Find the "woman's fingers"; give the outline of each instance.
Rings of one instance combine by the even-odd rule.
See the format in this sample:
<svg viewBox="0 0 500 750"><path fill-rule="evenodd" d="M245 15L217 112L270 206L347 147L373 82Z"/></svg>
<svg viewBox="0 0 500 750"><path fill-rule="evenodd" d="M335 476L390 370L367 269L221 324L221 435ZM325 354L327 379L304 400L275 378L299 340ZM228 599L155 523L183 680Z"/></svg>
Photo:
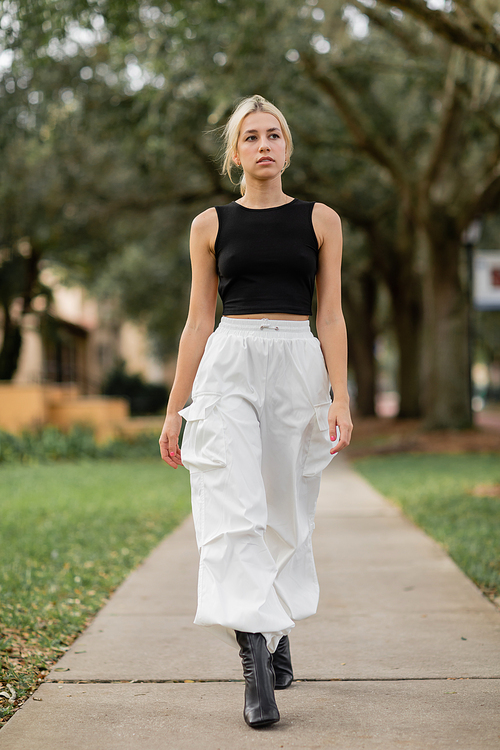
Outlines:
<svg viewBox="0 0 500 750"><path fill-rule="evenodd" d="M166 436L162 435L159 442L160 447L160 451L161 457L166 463L174 468L178 468L170 455L169 448L169 442Z"/></svg>
<svg viewBox="0 0 500 750"><path fill-rule="evenodd" d="M347 422L337 422L333 425L330 425L330 438L333 444L330 452L333 454L339 452L350 444L351 436L353 427L351 423Z"/></svg>
<svg viewBox="0 0 500 750"><path fill-rule="evenodd" d="M352 431L353 427L348 403L342 401L338 402L334 400L329 408L328 419L330 433L330 438L332 442L331 454L336 453L347 447L350 443Z"/></svg>
<svg viewBox="0 0 500 750"><path fill-rule="evenodd" d="M179 434L181 429L182 419L179 414L167 414L159 441L161 457L168 465L175 469L182 464L181 453L178 443Z"/></svg>
<svg viewBox="0 0 500 750"><path fill-rule="evenodd" d="M178 436L173 433L170 436L163 432L159 441L161 457L168 465L175 469L180 465L182 465L181 454L178 444Z"/></svg>
<svg viewBox="0 0 500 750"><path fill-rule="evenodd" d="M336 452L338 452L338 446L340 442L340 428L336 425L333 426L329 425L329 430L330 438L332 445L330 452L332 455L336 455Z"/></svg>
<svg viewBox="0 0 500 750"><path fill-rule="evenodd" d="M167 451L161 453L163 460L170 466L175 469L176 469L178 465L182 465L182 463L180 455L180 451L172 454L172 452Z"/></svg>
<svg viewBox="0 0 500 750"><path fill-rule="evenodd" d="M181 452L178 446L179 445L176 445L176 449L174 452L170 452L170 456L169 454L170 459L174 462L175 466L176 467L180 465L182 466Z"/></svg>

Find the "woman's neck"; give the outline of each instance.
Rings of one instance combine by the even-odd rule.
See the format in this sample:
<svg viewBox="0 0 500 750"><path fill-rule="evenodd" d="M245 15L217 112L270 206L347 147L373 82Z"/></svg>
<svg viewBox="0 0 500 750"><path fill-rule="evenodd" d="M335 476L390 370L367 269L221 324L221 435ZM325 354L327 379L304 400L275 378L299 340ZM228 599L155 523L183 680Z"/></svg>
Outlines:
<svg viewBox="0 0 500 750"><path fill-rule="evenodd" d="M281 179L278 181L269 182L248 180L245 193L237 202L249 208L268 208L281 205L288 202L292 199L284 193L282 188Z"/></svg>

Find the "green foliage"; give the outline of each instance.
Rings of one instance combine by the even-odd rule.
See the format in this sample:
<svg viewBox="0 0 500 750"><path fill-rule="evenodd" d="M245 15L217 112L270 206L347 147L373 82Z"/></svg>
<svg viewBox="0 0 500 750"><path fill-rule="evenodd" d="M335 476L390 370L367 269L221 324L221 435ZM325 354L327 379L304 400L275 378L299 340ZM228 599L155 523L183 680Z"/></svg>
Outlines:
<svg viewBox="0 0 500 750"><path fill-rule="evenodd" d="M488 497L487 485L500 485L500 464L498 455L399 455L355 460L355 467L382 493L394 501L419 526L442 545L458 565L482 590L491 595L500 595L500 501L498 497ZM483 487L483 495L480 488L475 491L479 494L471 494L472 489Z"/></svg>
<svg viewBox="0 0 500 750"><path fill-rule="evenodd" d="M128 375L125 370L125 364L122 360L109 374L102 388L102 393L106 395L124 397L128 399L132 415L152 415L164 411L168 397L168 391L164 385L147 383L138 375Z"/></svg>
<svg viewBox="0 0 500 750"><path fill-rule="evenodd" d="M304 77L300 67L284 59L289 46L306 46L323 25L308 15L298 16L302 3L258 2L249 7L214 1L173 3L161 9L137 2L128 3L123 16L114 2L100 3L99 8L86 2L52 4L39 0L29 12L8 6L20 28L5 23L4 37L20 51L0 88L0 114L6 127L5 194L4 204L15 217L15 232L8 244L23 236L31 237L39 257L63 265L67 279L96 283L100 294L118 295L128 315L146 318L162 352L174 349L186 310L189 281L186 231L191 218L206 207L235 197L230 184L221 178L213 159L219 146L213 128L221 125L238 97L258 92L278 101L287 112L298 143L293 169L286 174L287 190L307 199L318 197L337 206L353 198L357 206L387 198L393 191L378 179L377 170L353 153L339 118ZM328 25L337 24L336 42L351 48L340 6L328 10ZM76 23L88 32L76 42L69 28ZM6 215L0 222L0 233L10 225Z"/></svg>
<svg viewBox="0 0 500 750"><path fill-rule="evenodd" d="M31 466L5 466L1 467L0 526L0 651L2 658L0 681L11 683L21 700L35 688L48 668L83 629L90 618L99 610L111 593L157 544L167 534L185 517L189 510L189 477L185 470L170 471L158 461L87 462ZM2 701L0 717L10 715L14 708Z"/></svg>
<svg viewBox="0 0 500 750"><path fill-rule="evenodd" d="M67 432L50 425L35 431L24 431L19 437L0 430L0 463L16 463L33 464L64 459L69 460L88 458L99 459L122 458L154 458L159 455L158 435L154 434L141 433L134 437L115 439L103 444L96 443L92 430L85 426L76 425Z"/></svg>
<svg viewBox="0 0 500 750"><path fill-rule="evenodd" d="M235 191L216 169L217 133L237 98L258 92L276 102L287 114L297 146L290 169L284 174L284 190L298 197L328 203L359 231L362 240L355 249L346 242L345 261L353 294L351 320L372 314L375 305L357 305L367 278L386 286L394 306L392 323L408 319L414 326L400 325L397 341L411 338L417 351L421 315L420 284L423 259L435 255L454 273L446 251L456 258L461 230L474 214L498 210L500 183L492 166L498 162L499 71L461 52L433 35L407 13L402 17L383 7L366 8L367 16L340 0L325 0L320 7L302 0L256 0L250 4L215 0L175 0L158 6L138 0L120 4L117 0L14 3L5 0L0 42L15 49L12 66L0 80L0 246L12 248L27 236L40 269L45 261L64 268L66 281L83 281L104 297L118 298L126 314L147 324L161 355L175 350L187 308L189 291L188 229L191 219L203 209L235 198ZM431 254L419 246L424 234L434 248ZM366 23L366 35L355 30L358 22ZM34 291L26 288L26 312ZM432 351L427 365L438 359ZM419 369L413 360L406 370ZM463 306L464 296L452 308Z"/></svg>

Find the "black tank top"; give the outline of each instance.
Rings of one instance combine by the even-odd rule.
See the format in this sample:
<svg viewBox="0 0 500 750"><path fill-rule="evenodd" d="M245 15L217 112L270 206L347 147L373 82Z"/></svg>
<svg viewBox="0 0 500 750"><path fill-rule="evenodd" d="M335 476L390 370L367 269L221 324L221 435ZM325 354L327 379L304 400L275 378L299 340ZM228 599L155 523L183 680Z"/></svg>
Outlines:
<svg viewBox="0 0 500 750"><path fill-rule="evenodd" d="M215 246L215 252L219 282L219 293L223 302L223 315L235 315L257 313L284 313L310 316L318 261L318 244L312 222L313 203L296 199L281 206L263 209L249 209L235 202L216 207L219 225Z"/></svg>

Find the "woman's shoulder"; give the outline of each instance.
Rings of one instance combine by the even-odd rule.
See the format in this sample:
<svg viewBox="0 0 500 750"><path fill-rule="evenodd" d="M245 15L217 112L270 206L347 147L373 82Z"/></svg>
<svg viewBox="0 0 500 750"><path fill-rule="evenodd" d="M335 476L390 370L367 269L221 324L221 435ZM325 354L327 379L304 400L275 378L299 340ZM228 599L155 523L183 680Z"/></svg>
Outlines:
<svg viewBox="0 0 500 750"><path fill-rule="evenodd" d="M313 216L318 218L319 220L338 224L341 220L339 214L335 210L323 203L315 202L313 209Z"/></svg>
<svg viewBox="0 0 500 750"><path fill-rule="evenodd" d="M217 220L217 216L222 212L232 210L237 203L233 201L228 203L211 207L205 210L196 216L193 221L193 224L201 227L212 224Z"/></svg>
<svg viewBox="0 0 500 750"><path fill-rule="evenodd" d="M217 212L215 207L210 207L199 214L193 219L192 224L192 229L197 232L202 232L210 231L217 226Z"/></svg>
<svg viewBox="0 0 500 750"><path fill-rule="evenodd" d="M315 203L313 208L312 217L313 228L315 230L319 246L321 248L326 237L342 237L342 232L341 219L337 212L325 204L321 203Z"/></svg>

